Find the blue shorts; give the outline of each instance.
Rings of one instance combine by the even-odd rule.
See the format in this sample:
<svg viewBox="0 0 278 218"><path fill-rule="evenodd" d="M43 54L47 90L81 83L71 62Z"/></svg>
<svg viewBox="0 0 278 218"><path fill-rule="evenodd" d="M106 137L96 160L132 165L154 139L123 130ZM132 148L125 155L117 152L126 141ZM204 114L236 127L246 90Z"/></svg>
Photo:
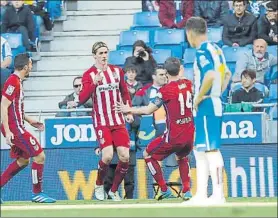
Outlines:
<svg viewBox="0 0 278 218"><path fill-rule="evenodd" d="M218 149L220 149L221 141L222 118L222 116L218 116L208 115L206 116L198 116L194 118L195 124L195 141L194 145L196 150L199 151L208 151Z"/></svg>

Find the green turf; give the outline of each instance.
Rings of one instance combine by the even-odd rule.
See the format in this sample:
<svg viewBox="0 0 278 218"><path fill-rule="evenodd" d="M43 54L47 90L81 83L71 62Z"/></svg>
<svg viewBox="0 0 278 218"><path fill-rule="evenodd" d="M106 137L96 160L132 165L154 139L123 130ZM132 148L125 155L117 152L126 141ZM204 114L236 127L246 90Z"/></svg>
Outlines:
<svg viewBox="0 0 278 218"><path fill-rule="evenodd" d="M140 209L136 208L120 209L108 208L110 209L77 209L53 210L49 209L44 211L42 210L31 210L1 211L1 217L78 217L135 217L186 217L184 216L193 217L277 217L277 208L273 206L274 207L244 207L210 208L206 207L200 208L156 208ZM84 200L74 201L58 201L55 205L67 205L102 204L141 204L167 203L177 203L183 201L180 199L169 199L161 201L147 199L145 200L125 200L121 202L104 201L104 202ZM277 202L277 198L228 198L227 202ZM39 204L27 202L5 202L5 207L14 206L21 206L25 205L40 206L45 204Z"/></svg>
<svg viewBox="0 0 278 218"><path fill-rule="evenodd" d="M263 207L258 207L254 208L163 208L157 209L153 208L149 209L111 209L107 210L103 209L61 210L52 210L38 211L34 210L24 211L2 211L2 217L55 217L95 217L154 217L216 217L276 217L277 212L276 207L265 208Z"/></svg>

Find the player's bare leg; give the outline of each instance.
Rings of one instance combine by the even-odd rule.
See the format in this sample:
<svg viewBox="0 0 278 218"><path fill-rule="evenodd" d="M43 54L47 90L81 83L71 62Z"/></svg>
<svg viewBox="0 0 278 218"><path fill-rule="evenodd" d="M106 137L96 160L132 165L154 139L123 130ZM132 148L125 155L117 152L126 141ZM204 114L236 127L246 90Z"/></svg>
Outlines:
<svg viewBox="0 0 278 218"><path fill-rule="evenodd" d="M113 147L111 144L110 146L104 147L101 152L102 153L102 157L100 161L99 160L98 169L97 179L96 181L95 188L94 190L96 199L102 201L108 198L104 190L104 186L103 185L105 176L106 176L109 165L113 157L113 151L114 153Z"/></svg>
<svg viewBox="0 0 278 218"><path fill-rule="evenodd" d="M108 194L114 201L121 201L121 197L119 195L118 190L119 186L123 180L128 170L129 164L129 148L123 147L124 146L121 146L117 147L117 152L119 159L115 173L115 175L111 189Z"/></svg>
<svg viewBox="0 0 278 218"><path fill-rule="evenodd" d="M45 158L45 154L43 150L40 154L34 157L33 156L32 171L32 176L33 190L33 194L32 201L38 203L53 203L57 201L43 193L42 187L43 179L43 174Z"/></svg>
<svg viewBox="0 0 278 218"><path fill-rule="evenodd" d="M222 155L220 151L221 150L215 149L217 150L207 151L206 154L207 160L209 164L209 169L212 181L213 190L213 194L209 197L209 203L213 203L217 204L221 203L225 203L224 191L223 184L223 175L224 163Z"/></svg>
<svg viewBox="0 0 278 218"><path fill-rule="evenodd" d="M147 165L148 168L153 177L159 186L161 190L162 194L158 199L159 200L161 200L165 198L169 198L172 197L172 194L169 188L167 187L165 179L164 179L162 171L160 166L157 160L155 160L152 156L148 154L146 150L143 152L143 156Z"/></svg>
<svg viewBox="0 0 278 218"><path fill-rule="evenodd" d="M188 157L181 157L176 155L176 159L179 166L179 170L182 183L183 187L182 191L183 193L183 199L185 200L189 200L192 196L190 189L190 167Z"/></svg>

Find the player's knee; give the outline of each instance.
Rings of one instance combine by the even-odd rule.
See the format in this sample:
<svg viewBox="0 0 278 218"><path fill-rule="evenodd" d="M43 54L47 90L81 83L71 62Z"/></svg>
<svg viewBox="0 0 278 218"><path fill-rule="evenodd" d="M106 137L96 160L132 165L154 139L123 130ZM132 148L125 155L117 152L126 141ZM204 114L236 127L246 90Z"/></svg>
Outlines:
<svg viewBox="0 0 278 218"><path fill-rule="evenodd" d="M106 152L108 153L102 154L102 161L106 164L110 164L110 162L111 162L113 157L113 153L108 152L110 153Z"/></svg>
<svg viewBox="0 0 278 218"><path fill-rule="evenodd" d="M33 158L36 163L39 164L44 164L45 160L45 155L44 151L40 153L40 154Z"/></svg>
<svg viewBox="0 0 278 218"><path fill-rule="evenodd" d="M144 150L143 155L144 159L149 158L151 156L146 152L148 151Z"/></svg>
<svg viewBox="0 0 278 218"><path fill-rule="evenodd" d="M18 160L17 158L17 164L21 167L26 166L30 163L30 159L19 158Z"/></svg>
<svg viewBox="0 0 278 218"><path fill-rule="evenodd" d="M119 157L120 161L125 162L129 162L129 152L121 152L119 155Z"/></svg>

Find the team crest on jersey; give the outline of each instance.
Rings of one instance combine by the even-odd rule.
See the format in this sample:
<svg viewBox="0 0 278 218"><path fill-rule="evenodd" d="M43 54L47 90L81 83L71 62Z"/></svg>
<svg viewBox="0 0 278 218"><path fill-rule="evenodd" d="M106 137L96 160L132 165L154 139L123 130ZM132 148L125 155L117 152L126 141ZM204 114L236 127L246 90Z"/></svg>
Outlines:
<svg viewBox="0 0 278 218"><path fill-rule="evenodd" d="M12 95L15 89L15 87L11 85L10 84L7 88L6 93L8 95Z"/></svg>
<svg viewBox="0 0 278 218"><path fill-rule="evenodd" d="M155 97L162 98L162 96L161 92L159 92L155 95L157 96Z"/></svg>
<svg viewBox="0 0 278 218"><path fill-rule="evenodd" d="M105 143L105 139L103 138L100 139L100 144L104 144Z"/></svg>
<svg viewBox="0 0 278 218"><path fill-rule="evenodd" d="M200 57L200 63L201 67L203 67L207 65L208 63L209 65L209 60L203 55L201 56Z"/></svg>
<svg viewBox="0 0 278 218"><path fill-rule="evenodd" d="M118 76L116 72L113 72L113 76L116 81L118 78Z"/></svg>

